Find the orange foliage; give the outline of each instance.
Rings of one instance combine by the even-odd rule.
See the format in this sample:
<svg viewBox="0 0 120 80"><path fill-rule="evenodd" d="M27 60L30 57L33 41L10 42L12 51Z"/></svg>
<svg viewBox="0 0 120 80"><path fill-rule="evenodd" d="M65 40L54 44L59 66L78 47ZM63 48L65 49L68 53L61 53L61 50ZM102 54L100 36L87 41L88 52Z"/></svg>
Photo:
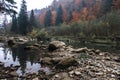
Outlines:
<svg viewBox="0 0 120 80"><path fill-rule="evenodd" d="M76 0L75 3L75 5L80 5L82 1L83 0Z"/></svg>
<svg viewBox="0 0 120 80"><path fill-rule="evenodd" d="M56 11L52 11L52 25L55 25L56 15L57 12Z"/></svg>
<svg viewBox="0 0 120 80"><path fill-rule="evenodd" d="M71 19L72 22L77 21L80 19L80 13L76 11L73 11L72 14L72 21Z"/></svg>
<svg viewBox="0 0 120 80"><path fill-rule="evenodd" d="M68 20L71 22L68 22L68 23L80 20L92 20L96 18L96 16L97 16L99 15L102 8L102 3L103 5L104 0L84 0L84 3L85 5L80 4L82 3L82 0L54 0L51 6L50 6L40 14L40 21L41 25L45 26L44 25L44 19L46 12L47 9L50 9L52 13L52 25L55 25L56 16L57 12L57 9L59 5L62 5L63 14L62 16L63 22L67 21L68 18L66 17L69 17L69 13L71 10L72 16L72 20ZM120 0L113 0L113 8L118 9L120 9Z"/></svg>
<svg viewBox="0 0 120 80"><path fill-rule="evenodd" d="M44 25L44 19L46 14L46 10L45 12L41 13L40 18L40 23L43 27Z"/></svg>
<svg viewBox="0 0 120 80"><path fill-rule="evenodd" d="M63 13L62 18L64 23L65 22L67 18L67 12L65 8L64 7L63 5L62 7Z"/></svg>
<svg viewBox="0 0 120 80"><path fill-rule="evenodd" d="M81 18L82 20L86 20L86 19L88 12L87 8L85 6L82 10L81 14Z"/></svg>

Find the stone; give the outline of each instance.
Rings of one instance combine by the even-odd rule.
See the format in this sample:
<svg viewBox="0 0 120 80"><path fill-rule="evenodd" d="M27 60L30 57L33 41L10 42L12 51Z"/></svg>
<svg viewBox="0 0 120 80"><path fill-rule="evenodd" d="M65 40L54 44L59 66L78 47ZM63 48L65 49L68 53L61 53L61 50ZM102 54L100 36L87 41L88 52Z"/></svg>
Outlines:
<svg viewBox="0 0 120 80"><path fill-rule="evenodd" d="M59 75L55 75L55 78L59 78L60 76Z"/></svg>
<svg viewBox="0 0 120 80"><path fill-rule="evenodd" d="M82 74L78 71L73 72L76 73L74 74L78 76Z"/></svg>
<svg viewBox="0 0 120 80"><path fill-rule="evenodd" d="M39 49L38 47L34 46L25 46L24 50L28 50Z"/></svg>
<svg viewBox="0 0 120 80"><path fill-rule="evenodd" d="M10 76L15 77L19 76L18 75L16 71L12 71L11 73L10 71Z"/></svg>
<svg viewBox="0 0 120 80"><path fill-rule="evenodd" d="M74 73L74 71L70 71L69 74L69 75L73 75Z"/></svg>
<svg viewBox="0 0 120 80"><path fill-rule="evenodd" d="M63 42L61 41L54 41L50 42L50 43L48 47L48 50L51 51L53 51L57 49L63 48L63 47L67 45Z"/></svg>
<svg viewBox="0 0 120 80"><path fill-rule="evenodd" d="M79 53L85 52L89 50L85 47L85 48L74 49L72 52Z"/></svg>
<svg viewBox="0 0 120 80"><path fill-rule="evenodd" d="M45 66L45 64L49 65L52 64L51 61L52 59L48 57L44 57L46 58L42 58L40 61L42 65L43 63Z"/></svg>
<svg viewBox="0 0 120 80"><path fill-rule="evenodd" d="M55 68L60 69L65 69L71 66L74 66L78 64L78 63L74 57L69 57L71 58L66 58L60 61L55 67Z"/></svg>
<svg viewBox="0 0 120 80"><path fill-rule="evenodd" d="M0 62L0 67L4 65L4 63Z"/></svg>
<svg viewBox="0 0 120 80"><path fill-rule="evenodd" d="M9 46L15 45L16 41L15 43L15 40L8 40L7 42Z"/></svg>
<svg viewBox="0 0 120 80"><path fill-rule="evenodd" d="M39 80L39 78L37 77L33 79L31 80Z"/></svg>
<svg viewBox="0 0 120 80"><path fill-rule="evenodd" d="M95 49L95 53L98 54L101 52L98 48L96 51Z"/></svg>

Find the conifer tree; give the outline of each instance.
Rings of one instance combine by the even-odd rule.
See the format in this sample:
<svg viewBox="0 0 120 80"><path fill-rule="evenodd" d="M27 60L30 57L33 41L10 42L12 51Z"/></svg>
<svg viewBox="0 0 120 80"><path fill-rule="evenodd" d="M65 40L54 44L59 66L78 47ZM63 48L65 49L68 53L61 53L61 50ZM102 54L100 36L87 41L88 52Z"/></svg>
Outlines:
<svg viewBox="0 0 120 80"><path fill-rule="evenodd" d="M27 10L26 1L24 0L22 0L22 3L20 11L18 18L18 20L19 32L20 34L24 34L24 35L28 33L28 19Z"/></svg>
<svg viewBox="0 0 120 80"><path fill-rule="evenodd" d="M0 0L0 12L3 13L11 14L12 13L17 13L15 10L15 8L18 8L14 5L17 3L13 0Z"/></svg>
<svg viewBox="0 0 120 80"><path fill-rule="evenodd" d="M17 22L17 20L15 13L12 17L12 21L11 32L16 33L17 33L18 29Z"/></svg>
<svg viewBox="0 0 120 80"><path fill-rule="evenodd" d="M34 11L32 9L31 11L29 23L29 32L31 32L34 27L35 29L36 25L37 27L36 22L34 14Z"/></svg>
<svg viewBox="0 0 120 80"><path fill-rule="evenodd" d="M102 10L103 14L107 12L111 11L112 5L112 1L114 0L104 0L103 7L103 12Z"/></svg>
<svg viewBox="0 0 120 80"><path fill-rule="evenodd" d="M52 15L52 14L50 10L49 9L46 13L45 17L44 22L45 27L50 26L51 26L51 23L52 19L51 21Z"/></svg>
<svg viewBox="0 0 120 80"><path fill-rule="evenodd" d="M62 6L60 5L57 10L56 21L56 25L58 25L62 23L63 23L63 21L62 17L63 13Z"/></svg>

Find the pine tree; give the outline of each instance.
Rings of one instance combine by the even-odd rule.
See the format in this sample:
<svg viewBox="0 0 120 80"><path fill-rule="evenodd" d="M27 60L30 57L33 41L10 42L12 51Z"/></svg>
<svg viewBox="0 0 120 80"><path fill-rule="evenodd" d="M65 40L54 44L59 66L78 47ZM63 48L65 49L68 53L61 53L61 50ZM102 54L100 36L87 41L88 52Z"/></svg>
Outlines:
<svg viewBox="0 0 120 80"><path fill-rule="evenodd" d="M63 13L62 6L60 5L57 10L56 23L56 25L58 25L62 23L63 23L62 17Z"/></svg>
<svg viewBox="0 0 120 80"><path fill-rule="evenodd" d="M35 29L36 25L37 27L36 22L34 14L34 11L32 9L31 11L29 23L30 27L29 25L29 32L31 32L34 27Z"/></svg>
<svg viewBox="0 0 120 80"><path fill-rule="evenodd" d="M17 33L18 29L17 22L17 20L15 13L12 17L12 21L11 32L16 33Z"/></svg>
<svg viewBox="0 0 120 80"><path fill-rule="evenodd" d="M26 1L24 0L22 0L22 3L20 11L18 18L18 19L19 33L22 34L27 34L28 30L28 19L27 10Z"/></svg>
<svg viewBox="0 0 120 80"><path fill-rule="evenodd" d="M72 12L71 9L68 13L67 20L67 22L70 22L72 18Z"/></svg>
<svg viewBox="0 0 120 80"><path fill-rule="evenodd" d="M104 0L103 7L103 14L107 12L111 11L112 3L113 0Z"/></svg>
<svg viewBox="0 0 120 80"><path fill-rule="evenodd" d="M13 9L18 8L14 5L17 3L13 0L0 0L0 12L9 14L14 13L18 13Z"/></svg>
<svg viewBox="0 0 120 80"><path fill-rule="evenodd" d="M50 26L51 26L51 23L52 19L51 21L52 15L52 14L50 10L49 9L46 13L45 17L44 22L45 27Z"/></svg>

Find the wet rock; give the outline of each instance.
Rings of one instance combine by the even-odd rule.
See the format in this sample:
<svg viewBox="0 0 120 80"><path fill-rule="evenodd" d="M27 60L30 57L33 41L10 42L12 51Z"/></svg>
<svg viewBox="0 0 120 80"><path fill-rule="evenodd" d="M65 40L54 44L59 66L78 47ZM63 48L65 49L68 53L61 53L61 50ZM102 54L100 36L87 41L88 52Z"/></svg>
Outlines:
<svg viewBox="0 0 120 80"><path fill-rule="evenodd" d="M39 49L38 47L34 46L25 46L25 48L23 49L28 50Z"/></svg>
<svg viewBox="0 0 120 80"><path fill-rule="evenodd" d="M3 67L4 65L4 63L0 62L0 67Z"/></svg>
<svg viewBox="0 0 120 80"><path fill-rule="evenodd" d="M54 41L50 42L50 43L48 47L48 50L51 51L53 51L57 49L63 48L63 47L67 45L63 42L59 41Z"/></svg>
<svg viewBox="0 0 120 80"><path fill-rule="evenodd" d="M13 39L7 41L7 42L9 46L15 45L16 41L15 43L15 40L11 40Z"/></svg>
<svg viewBox="0 0 120 80"><path fill-rule="evenodd" d="M74 57L70 57L72 58L66 58L60 61L55 67L57 69L63 69L68 68L68 67L77 65L78 63Z"/></svg>
<svg viewBox="0 0 120 80"><path fill-rule="evenodd" d="M85 48L74 49L72 52L79 53L85 52L89 50L85 47Z"/></svg>
<svg viewBox="0 0 120 80"><path fill-rule="evenodd" d="M51 65L52 64L51 61L52 59L48 57L44 57L46 58L43 58L40 60L41 64L45 64L43 65L47 64L45 65Z"/></svg>

